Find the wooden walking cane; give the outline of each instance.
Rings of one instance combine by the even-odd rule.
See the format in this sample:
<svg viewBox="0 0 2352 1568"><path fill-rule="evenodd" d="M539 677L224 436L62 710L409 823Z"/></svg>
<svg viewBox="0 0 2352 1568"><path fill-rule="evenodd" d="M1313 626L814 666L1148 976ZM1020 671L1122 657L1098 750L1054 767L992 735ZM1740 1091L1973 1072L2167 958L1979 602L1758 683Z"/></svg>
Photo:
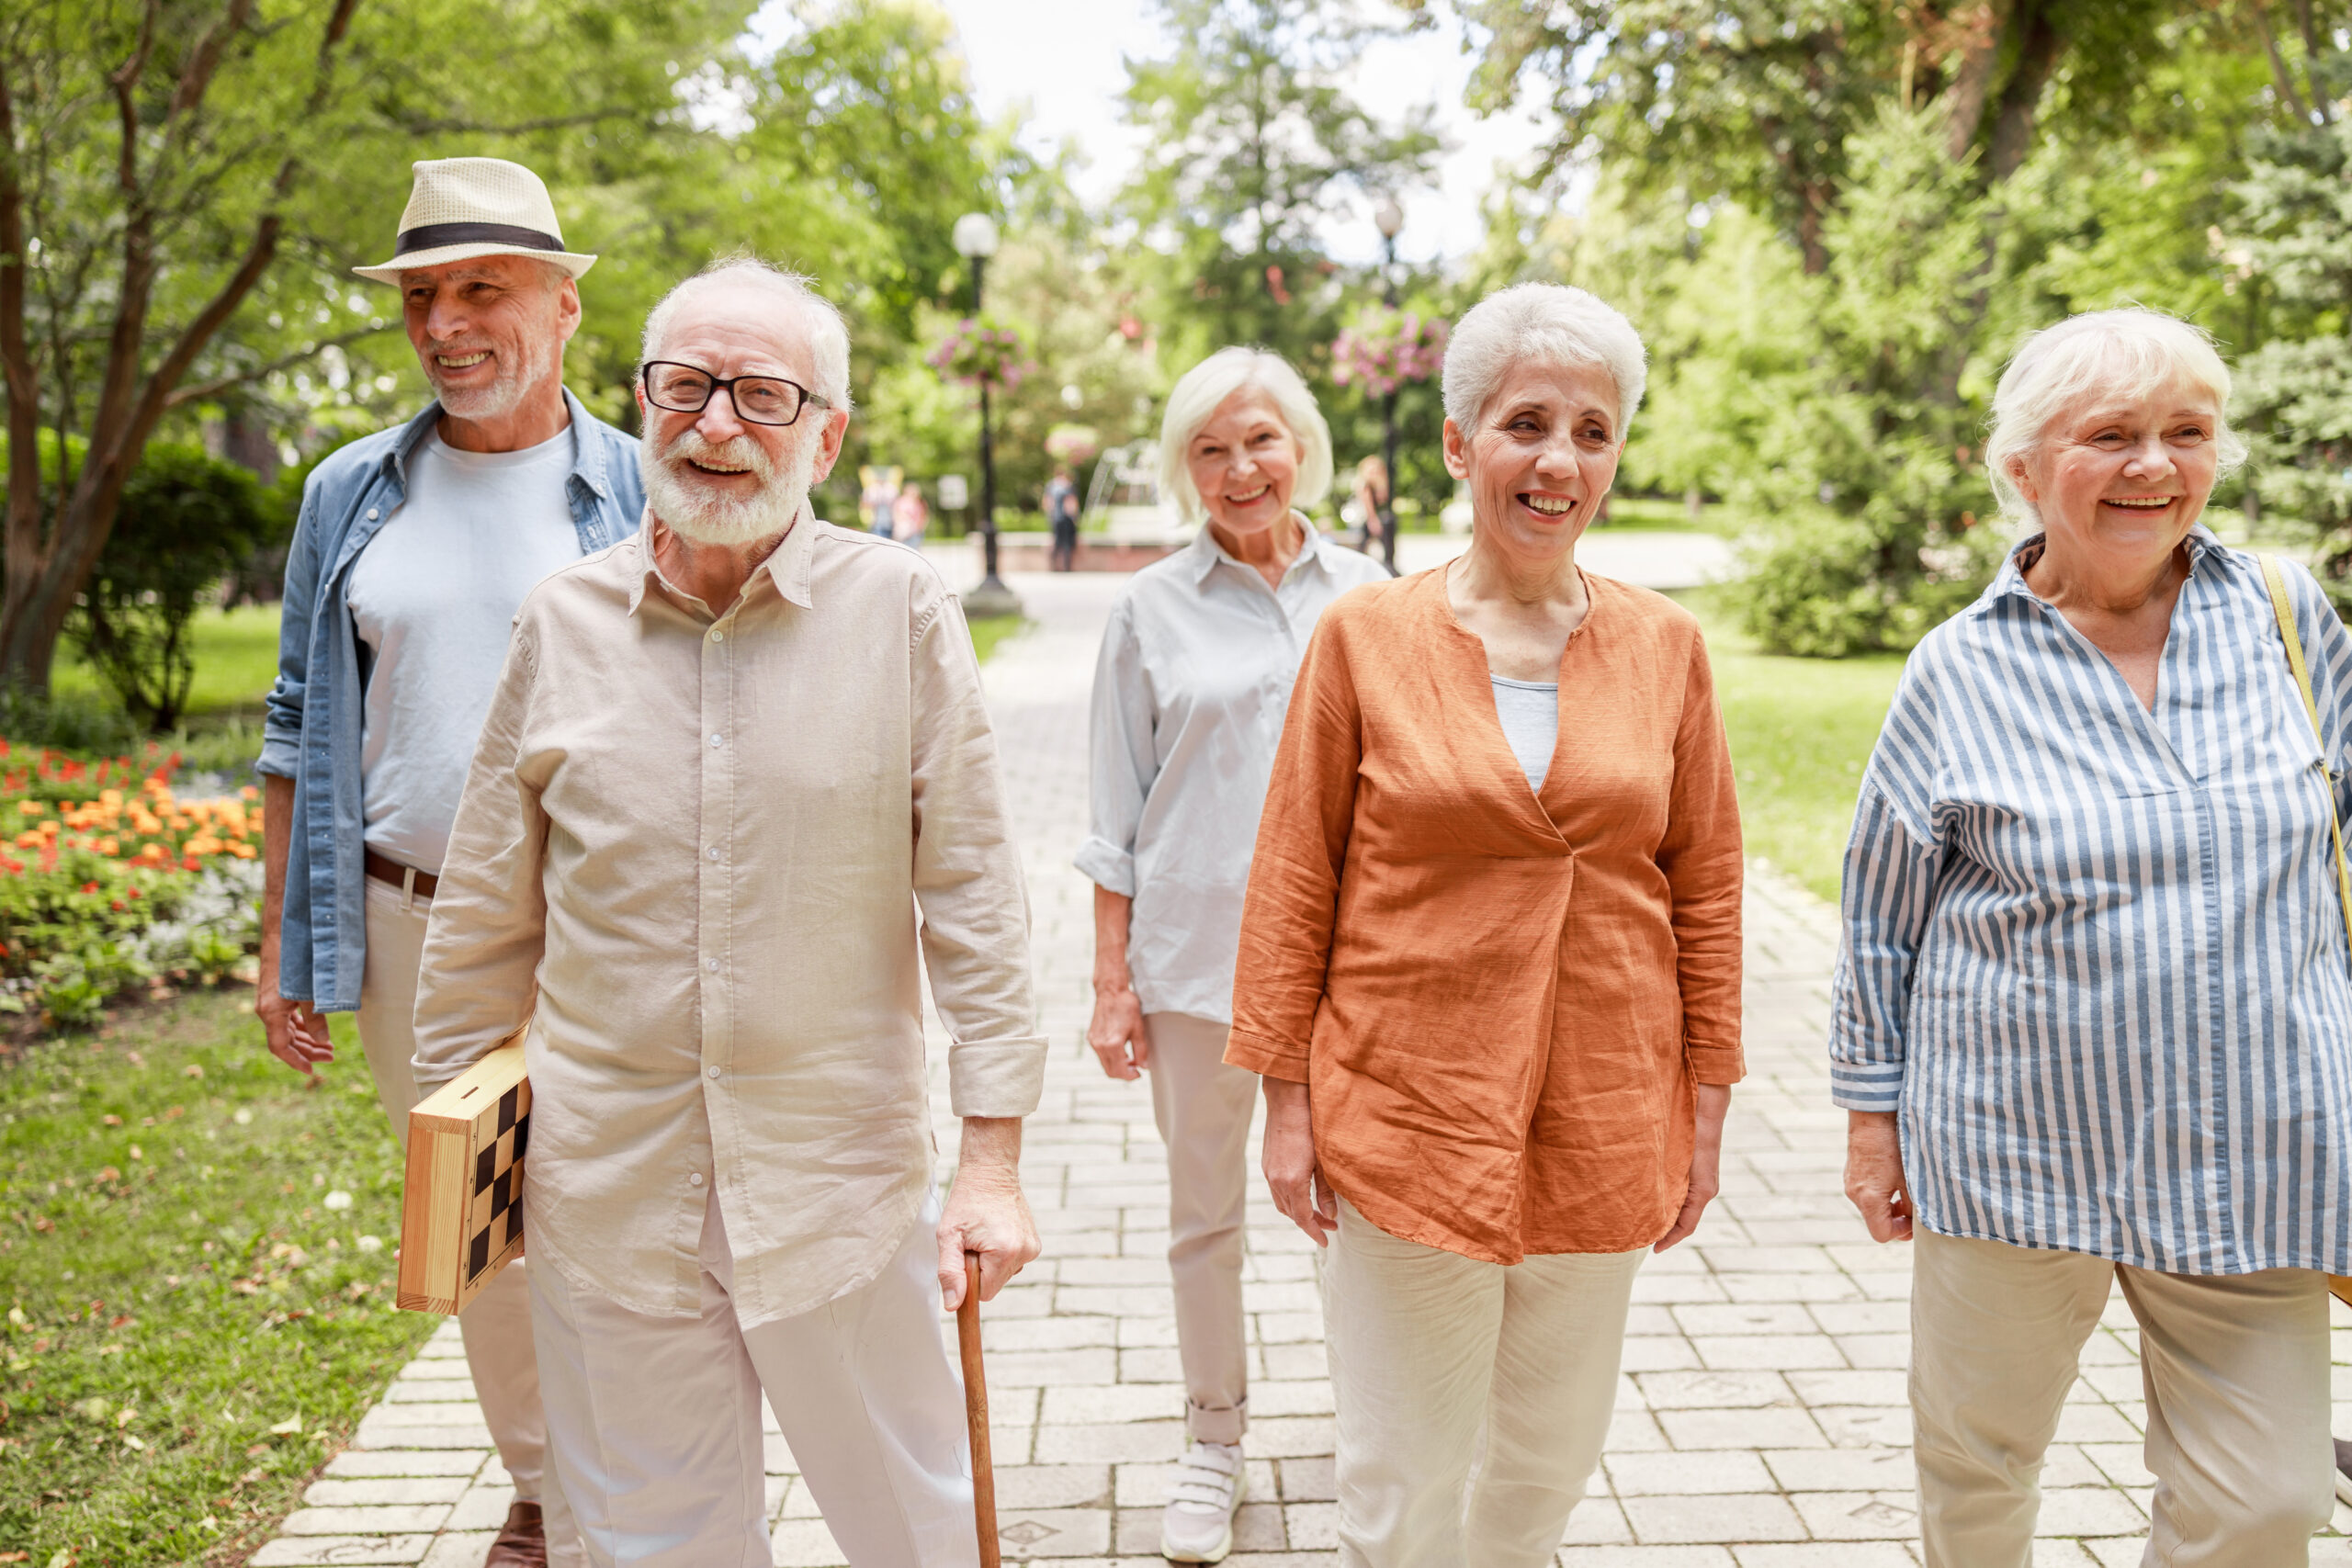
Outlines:
<svg viewBox="0 0 2352 1568"><path fill-rule="evenodd" d="M978 1251L965 1252L967 1291L957 1313L961 1359L966 1394L974 1483L976 1524L981 1568L1001 1568L994 1493L989 1412L983 1364L979 1317L980 1260Z"/></svg>

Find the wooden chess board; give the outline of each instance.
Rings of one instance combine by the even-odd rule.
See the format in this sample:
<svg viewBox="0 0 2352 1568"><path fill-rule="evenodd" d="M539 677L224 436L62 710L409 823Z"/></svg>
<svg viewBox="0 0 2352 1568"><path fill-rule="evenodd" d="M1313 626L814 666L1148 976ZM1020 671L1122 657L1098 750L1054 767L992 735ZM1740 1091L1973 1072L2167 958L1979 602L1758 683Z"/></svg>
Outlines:
<svg viewBox="0 0 2352 1568"><path fill-rule="evenodd" d="M488 1284L504 1264L524 1253L523 1187L530 1123L531 1092L519 1032L410 1111L397 1302L400 1308L455 1314Z"/></svg>

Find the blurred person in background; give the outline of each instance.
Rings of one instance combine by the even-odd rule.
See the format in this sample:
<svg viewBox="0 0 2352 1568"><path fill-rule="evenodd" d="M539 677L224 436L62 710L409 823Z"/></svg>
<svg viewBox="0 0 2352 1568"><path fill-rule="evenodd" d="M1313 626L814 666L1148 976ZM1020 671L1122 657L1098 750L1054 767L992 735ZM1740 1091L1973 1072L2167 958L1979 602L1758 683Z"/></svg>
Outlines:
<svg viewBox="0 0 2352 1568"><path fill-rule="evenodd" d="M1057 467L1045 490L1046 511L1051 532L1051 570L1062 571L1073 570L1080 525L1080 504L1076 487L1068 467Z"/></svg>
<svg viewBox="0 0 2352 1568"><path fill-rule="evenodd" d="M896 541L911 548L920 549L927 529L930 511L920 486L910 481L900 489L892 503L893 525L891 536Z"/></svg>

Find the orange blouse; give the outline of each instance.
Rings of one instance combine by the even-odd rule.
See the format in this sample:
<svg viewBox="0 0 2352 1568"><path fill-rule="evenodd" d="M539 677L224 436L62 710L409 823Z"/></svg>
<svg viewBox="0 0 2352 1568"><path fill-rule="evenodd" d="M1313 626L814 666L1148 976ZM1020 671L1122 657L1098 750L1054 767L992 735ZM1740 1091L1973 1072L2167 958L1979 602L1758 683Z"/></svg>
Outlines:
<svg viewBox="0 0 2352 1568"><path fill-rule="evenodd" d="M1742 845L1731 765L1702 638L1693 616L1661 595L1586 574L1590 607L1561 661L1559 739L1540 795L1532 791L1499 726L1484 645L1453 617L1442 570L1357 589L1324 612L1297 675L1250 868L1226 1060L1261 1074L1309 1084L1317 1159L1329 1184L1384 1232L1479 1259L1513 1264L1528 1254L1623 1252L1652 1244L1669 1228L1686 1196L1698 1084L1733 1084L1744 1075L1740 1040Z"/></svg>

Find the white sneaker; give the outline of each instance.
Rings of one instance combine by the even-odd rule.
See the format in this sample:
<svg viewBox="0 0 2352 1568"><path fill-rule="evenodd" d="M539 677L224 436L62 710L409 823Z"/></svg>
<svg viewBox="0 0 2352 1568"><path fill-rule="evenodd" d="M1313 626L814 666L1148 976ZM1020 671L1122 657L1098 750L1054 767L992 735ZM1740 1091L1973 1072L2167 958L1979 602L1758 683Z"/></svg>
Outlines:
<svg viewBox="0 0 2352 1568"><path fill-rule="evenodd" d="M1193 1441L1183 1459L1163 1515L1161 1556L1174 1562L1214 1563L1221 1562L1233 1549L1233 1517L1246 1492L1246 1477L1239 1445Z"/></svg>

